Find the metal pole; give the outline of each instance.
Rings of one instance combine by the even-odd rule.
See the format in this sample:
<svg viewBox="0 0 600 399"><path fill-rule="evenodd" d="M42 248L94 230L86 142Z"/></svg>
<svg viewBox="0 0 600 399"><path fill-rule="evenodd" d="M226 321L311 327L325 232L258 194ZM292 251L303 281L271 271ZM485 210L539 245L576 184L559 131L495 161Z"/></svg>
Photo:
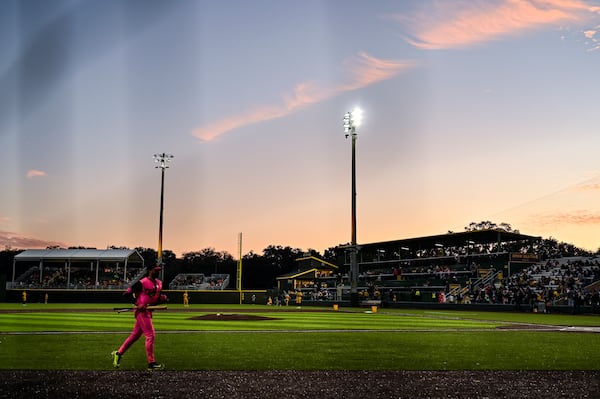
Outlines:
<svg viewBox="0 0 600 399"><path fill-rule="evenodd" d="M352 181L351 205L351 224L352 222L351 231L351 288L350 292L351 302L351 306L359 306L358 293L358 273L357 250L356 217L356 155L355 157L356 140L357 136L354 127L352 127L352 163L351 165L352 173L351 177Z"/></svg>
<svg viewBox="0 0 600 399"><path fill-rule="evenodd" d="M162 258L162 244L163 222L163 218L164 196L164 182L165 168L161 168L161 184L160 207L159 231L158 252L158 258L157 263L163 267L161 270L160 275L161 280L164 280L164 269Z"/></svg>

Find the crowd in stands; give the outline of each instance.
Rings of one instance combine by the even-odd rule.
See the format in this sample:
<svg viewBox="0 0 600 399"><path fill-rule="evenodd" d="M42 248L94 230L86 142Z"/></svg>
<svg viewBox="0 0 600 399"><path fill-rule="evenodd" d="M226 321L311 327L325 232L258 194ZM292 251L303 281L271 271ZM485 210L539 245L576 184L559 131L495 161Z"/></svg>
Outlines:
<svg viewBox="0 0 600 399"><path fill-rule="evenodd" d="M450 247L445 247L419 250L415 251L412 255L417 258L427 258L444 256L445 257L464 257L472 255L490 255L496 253L503 253L514 250L514 246L509 243L503 243L499 244L493 243L495 244L475 244ZM517 249L520 251L528 251L532 249L528 246L524 247L520 244Z"/></svg>
<svg viewBox="0 0 600 399"><path fill-rule="evenodd" d="M34 266L17 279L15 288L44 289L119 289L125 288L141 274L146 270L142 268L129 268L125 269L121 266L101 266L96 279L96 267L89 267L71 266L70 274L65 266L57 267L50 266L44 267L41 280L39 266ZM180 274L169 284L170 289L213 290L219 290L226 289L229 284L229 274L214 274L207 276L203 274Z"/></svg>
<svg viewBox="0 0 600 399"><path fill-rule="evenodd" d="M585 289L593 283L600 280L600 262L598 258L581 257L549 259L541 263L535 264L507 278L491 284L471 289L468 294L474 303L490 303L513 304L518 308L521 304L527 304L533 306L537 304L544 304L545 306L566 305L575 309L585 305L596 307L600 306L600 288Z"/></svg>
<svg viewBox="0 0 600 399"><path fill-rule="evenodd" d="M430 249L409 250L398 252L379 252L373 255L377 262L389 260L406 259L423 259L445 257L460 259L470 256L481 256L517 252L523 254L527 254L538 253L541 243L536 243L526 244L515 242L503 242L501 243L491 243L487 244L469 243L463 245L429 248Z"/></svg>
<svg viewBox="0 0 600 399"><path fill-rule="evenodd" d="M40 274L39 267L36 266L31 268L16 281L19 288L45 288L56 289L60 288L81 289L120 289L125 287L143 270L140 268L127 268L126 272L122 266L101 266L98 272L97 280L95 267L72 267L69 274L66 267L45 267L40 280Z"/></svg>
<svg viewBox="0 0 600 399"><path fill-rule="evenodd" d="M459 263L467 263L471 256L476 259L490 257L499 254L517 253L522 254L534 254L539 256L542 260L570 257L584 257L592 255L589 252L576 247L574 245L556 241L553 238L525 243L523 242L508 242L481 244L479 243L467 243L463 245L455 246L438 247L427 249L413 250L409 250L398 252L379 252L372 254L375 262L398 260L417 260L432 259L444 257L449 258L453 258Z"/></svg>
<svg viewBox="0 0 600 399"><path fill-rule="evenodd" d="M425 288L433 286L441 286L440 291L430 293L436 301L454 303L480 303L526 305L541 303L549 306L558 305L578 306L589 305L600 310L600 259L592 256L589 252L568 244L549 239L526 243L475 244L452 247L444 247L400 253L376 253L373 264L400 259L399 266L383 269L373 269L363 272L359 277L359 285L366 286L359 293L362 298L394 300L397 289L391 290L386 287L386 280L413 280L410 300L422 299L421 292ZM528 254L536 255L542 261L509 276L495 273L502 270L506 263L498 264L499 259L506 259L509 253ZM470 284L471 281L478 281L480 270L491 270L496 278L484 284ZM591 283L599 280L598 287L589 288ZM455 290L450 288L457 285L464 289ZM503 257L495 256L502 253Z"/></svg>
<svg viewBox="0 0 600 399"><path fill-rule="evenodd" d="M480 265L473 263L464 269L467 274L462 274L445 266L432 266L413 268L407 272L397 268L391 269L392 280L410 278L416 276L424 278L407 285L410 289L410 301L423 301L424 291L434 285L441 288L437 291L428 290L427 295L432 295L431 299L441 303L508 304L514 305L517 310L524 304L532 307L542 304L544 309L559 305L566 305L576 310L582 306L590 306L600 314L600 257L577 257L548 259L530 266L518 272L506 277L492 268L488 269L491 274L488 282L484 284L476 284L479 279L478 272ZM363 287L359 292L361 299L396 301L398 290L387 288L381 276L390 276L390 270L383 273L366 273L362 276L377 276L371 280L360 280ZM450 289L457 285L460 289ZM597 287L591 284L597 281Z"/></svg>

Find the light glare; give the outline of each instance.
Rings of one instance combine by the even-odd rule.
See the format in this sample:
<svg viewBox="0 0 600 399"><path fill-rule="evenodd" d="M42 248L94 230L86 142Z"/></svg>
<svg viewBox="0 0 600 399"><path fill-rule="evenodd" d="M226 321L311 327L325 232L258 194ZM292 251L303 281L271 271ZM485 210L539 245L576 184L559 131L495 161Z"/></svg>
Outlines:
<svg viewBox="0 0 600 399"><path fill-rule="evenodd" d="M360 108L356 108L351 112L352 120L352 125L354 125L356 127L360 126L362 122L363 116L363 112Z"/></svg>

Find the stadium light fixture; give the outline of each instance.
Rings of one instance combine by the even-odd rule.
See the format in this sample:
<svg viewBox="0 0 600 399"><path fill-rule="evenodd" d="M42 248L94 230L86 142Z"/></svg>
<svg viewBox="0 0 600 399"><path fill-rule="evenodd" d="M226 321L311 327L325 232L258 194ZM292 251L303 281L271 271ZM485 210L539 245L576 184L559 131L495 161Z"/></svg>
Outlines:
<svg viewBox="0 0 600 399"><path fill-rule="evenodd" d="M347 112L344 116L344 130L346 134L346 139L351 133L354 137L356 134L356 128L362 124L363 116L363 112L360 108L355 108L354 110Z"/></svg>
<svg viewBox="0 0 600 399"><path fill-rule="evenodd" d="M155 168L161 168L161 183L160 206L159 233L158 247L157 264L161 265L162 268L160 273L160 277L164 282L164 267L162 253L163 218L164 198L164 183L165 169L169 167L169 163L174 157L173 155L164 153L159 154L154 154L153 157L155 160L156 165Z"/></svg>
<svg viewBox="0 0 600 399"><path fill-rule="evenodd" d="M355 151L357 134L355 129L362 124L363 116L363 112L358 107L353 110L348 112L344 116L343 121L343 125L346 139L351 135L352 141L352 152L351 175L351 236L351 263L350 267L351 287L350 294L351 306L359 306L358 289L358 267L357 256L356 221L356 162Z"/></svg>

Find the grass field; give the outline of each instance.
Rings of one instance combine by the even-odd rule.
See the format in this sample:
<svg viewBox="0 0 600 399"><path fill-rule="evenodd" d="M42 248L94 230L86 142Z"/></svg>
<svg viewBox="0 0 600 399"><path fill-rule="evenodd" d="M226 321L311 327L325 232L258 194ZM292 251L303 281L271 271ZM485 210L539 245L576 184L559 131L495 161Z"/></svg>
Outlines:
<svg viewBox="0 0 600 399"><path fill-rule="evenodd" d="M168 370L600 370L600 333L591 331L600 331L600 317L526 313L466 312L435 310L381 309L374 313L359 309L340 309L308 307L271 307L259 305L198 305L185 309L180 305L170 305L168 310L154 312L154 324L157 331L156 344L157 360L166 364ZM115 313L112 304L28 304L25 308L20 304L0 304L0 370L112 370L110 352L118 347L130 332L134 322L131 312ZM121 369L135 371L146 367L143 337L123 357ZM588 329L567 327L593 327Z"/></svg>

